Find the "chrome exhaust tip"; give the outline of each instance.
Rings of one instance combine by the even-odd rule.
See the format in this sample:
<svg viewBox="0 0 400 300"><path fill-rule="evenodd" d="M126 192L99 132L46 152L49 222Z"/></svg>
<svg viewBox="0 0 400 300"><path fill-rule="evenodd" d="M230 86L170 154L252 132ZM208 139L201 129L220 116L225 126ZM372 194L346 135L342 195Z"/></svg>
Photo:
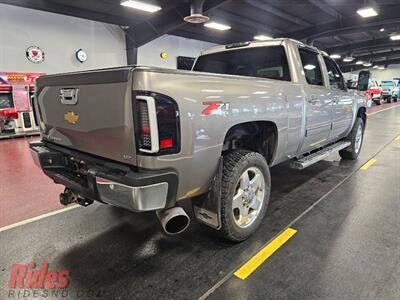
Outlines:
<svg viewBox="0 0 400 300"><path fill-rule="evenodd" d="M176 235L181 233L186 230L190 223L190 219L182 207L175 207L168 209L155 211L158 218L165 233L169 235Z"/></svg>

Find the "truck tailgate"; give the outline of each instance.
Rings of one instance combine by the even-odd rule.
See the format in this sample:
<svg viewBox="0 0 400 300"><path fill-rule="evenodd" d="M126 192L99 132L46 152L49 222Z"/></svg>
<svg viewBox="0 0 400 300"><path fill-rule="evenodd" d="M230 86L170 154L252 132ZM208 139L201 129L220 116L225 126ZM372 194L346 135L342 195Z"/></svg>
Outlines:
<svg viewBox="0 0 400 300"><path fill-rule="evenodd" d="M130 163L136 163L132 102L132 87L133 67L125 67L84 72L55 75L40 77L37 81L37 89L36 104L40 118L40 125L43 139L67 147L114 160Z"/></svg>

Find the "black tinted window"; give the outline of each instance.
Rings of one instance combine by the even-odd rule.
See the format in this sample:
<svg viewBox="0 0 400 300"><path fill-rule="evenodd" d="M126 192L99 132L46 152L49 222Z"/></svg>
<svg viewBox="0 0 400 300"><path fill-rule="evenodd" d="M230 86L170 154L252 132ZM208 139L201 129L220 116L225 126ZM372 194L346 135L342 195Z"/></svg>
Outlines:
<svg viewBox="0 0 400 300"><path fill-rule="evenodd" d="M284 48L281 46L266 46L268 47L263 47L240 49L218 53L205 55L199 57L193 69L195 71L235 75L248 76L290 81L290 74L286 54Z"/></svg>
<svg viewBox="0 0 400 300"><path fill-rule="evenodd" d="M0 93L0 109L14 108L13 100L11 94L12 93Z"/></svg>
<svg viewBox="0 0 400 300"><path fill-rule="evenodd" d="M344 90L345 89L344 80L342 75L339 69L336 65L330 58L326 57L324 57L325 64L327 69L329 81L332 88L340 89Z"/></svg>
<svg viewBox="0 0 400 300"><path fill-rule="evenodd" d="M299 49L299 51L306 79L308 84L314 85L318 85L322 86L323 84L322 74L320 66L318 59L318 53L305 49Z"/></svg>

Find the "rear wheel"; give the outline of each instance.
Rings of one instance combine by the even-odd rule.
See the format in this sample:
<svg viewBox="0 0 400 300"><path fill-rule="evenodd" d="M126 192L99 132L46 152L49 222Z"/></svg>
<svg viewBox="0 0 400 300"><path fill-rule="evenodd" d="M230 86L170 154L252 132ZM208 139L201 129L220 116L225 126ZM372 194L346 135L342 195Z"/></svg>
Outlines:
<svg viewBox="0 0 400 300"><path fill-rule="evenodd" d="M382 93L379 98L375 100L374 101L376 105L381 105L383 102L383 98Z"/></svg>
<svg viewBox="0 0 400 300"><path fill-rule="evenodd" d="M393 97L393 101L396 102L398 101L397 97Z"/></svg>
<svg viewBox="0 0 400 300"><path fill-rule="evenodd" d="M344 159L352 160L356 160L361 150L363 140L364 128L364 123L363 121L359 116L356 120L352 130L347 138L347 140L351 142L351 143L348 147L344 149L339 151L340 156Z"/></svg>
<svg viewBox="0 0 400 300"><path fill-rule="evenodd" d="M224 156L221 195L221 217L222 227L219 232L222 237L230 241L239 242L248 238L260 225L266 213L267 207L269 202L271 181L268 164L263 156L258 153L248 151L240 150L231 152Z"/></svg>

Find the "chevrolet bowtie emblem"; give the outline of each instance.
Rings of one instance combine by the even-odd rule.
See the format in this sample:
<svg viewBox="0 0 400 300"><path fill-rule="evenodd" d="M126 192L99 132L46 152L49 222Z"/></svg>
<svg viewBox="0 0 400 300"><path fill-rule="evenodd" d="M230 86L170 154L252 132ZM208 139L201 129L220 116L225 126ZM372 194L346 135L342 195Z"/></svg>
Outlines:
<svg viewBox="0 0 400 300"><path fill-rule="evenodd" d="M65 121L66 121L71 124L76 124L78 122L79 116L80 115L78 115L73 112L68 112L64 114L64 117Z"/></svg>

